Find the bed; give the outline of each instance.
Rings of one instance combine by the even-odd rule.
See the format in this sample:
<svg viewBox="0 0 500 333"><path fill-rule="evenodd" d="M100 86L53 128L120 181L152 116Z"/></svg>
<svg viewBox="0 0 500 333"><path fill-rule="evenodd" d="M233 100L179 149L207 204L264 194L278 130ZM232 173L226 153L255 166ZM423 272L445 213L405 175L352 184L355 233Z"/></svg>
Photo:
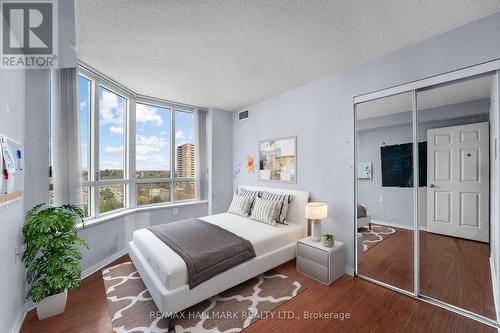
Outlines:
<svg viewBox="0 0 500 333"><path fill-rule="evenodd" d="M253 191L257 190L283 194L293 194L294 198L290 205L287 221L288 225L271 226L264 223L253 221L247 218L229 213L224 213L200 218L207 222L215 224L232 232L250 241L255 249L255 257L215 276L191 289L187 283L187 267L182 258L147 229L141 229L134 232L132 241L128 245L129 254L133 262L160 312L168 315L172 315L193 305L241 283L272 268L295 258L296 254L296 241L307 235L307 220L305 216L305 205L309 199L309 194L304 191L288 190L264 187L246 186L237 187Z"/></svg>

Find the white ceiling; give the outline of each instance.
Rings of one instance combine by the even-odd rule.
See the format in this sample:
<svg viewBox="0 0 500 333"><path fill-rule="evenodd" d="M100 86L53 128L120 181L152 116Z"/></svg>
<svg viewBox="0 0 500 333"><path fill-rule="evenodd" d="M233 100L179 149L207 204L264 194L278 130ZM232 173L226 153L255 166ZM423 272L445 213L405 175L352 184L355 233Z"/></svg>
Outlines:
<svg viewBox="0 0 500 333"><path fill-rule="evenodd" d="M77 54L78 58L138 93L189 104L234 111L266 98L321 77L367 61L499 11L499 0L397 0L343 0L321 1L299 0L206 1L192 0L177 1L143 0L76 0L76 24Z"/></svg>
<svg viewBox="0 0 500 333"><path fill-rule="evenodd" d="M417 93L417 109L423 110L478 100L488 98L490 98L493 75L489 75L431 88ZM412 97L410 92L408 92L358 104L356 108L357 119L360 120L379 117L404 112L411 111L412 107Z"/></svg>

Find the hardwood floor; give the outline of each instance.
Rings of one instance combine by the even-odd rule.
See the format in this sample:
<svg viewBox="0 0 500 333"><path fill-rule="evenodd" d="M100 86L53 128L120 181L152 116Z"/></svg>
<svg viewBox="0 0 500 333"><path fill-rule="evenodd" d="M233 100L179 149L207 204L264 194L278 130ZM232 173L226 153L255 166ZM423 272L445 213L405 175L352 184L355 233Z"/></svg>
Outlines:
<svg viewBox="0 0 500 333"><path fill-rule="evenodd" d="M496 318L495 313L489 259L489 245L484 243L420 231L420 286L422 294L491 318ZM408 230L396 228L397 232L371 248L363 254L363 261L359 267L359 272L364 275L409 291L413 291L413 232Z"/></svg>
<svg viewBox="0 0 500 333"><path fill-rule="evenodd" d="M297 272L293 260L276 268L276 270L302 283L308 289L274 311L274 316L258 320L242 332L247 333L280 332L391 332L456 332L495 333L495 329L431 305L383 288L358 278L345 275L330 286L326 286ZM78 291L70 292L65 313L39 322L34 311L29 311L20 332L52 333L65 332L83 332L102 333L112 332L102 277L100 271L86 278ZM330 319L303 319L304 310L310 313L349 313L349 319L340 320ZM295 314L295 319L279 318L280 315ZM124 256L112 264L130 260L128 256Z"/></svg>

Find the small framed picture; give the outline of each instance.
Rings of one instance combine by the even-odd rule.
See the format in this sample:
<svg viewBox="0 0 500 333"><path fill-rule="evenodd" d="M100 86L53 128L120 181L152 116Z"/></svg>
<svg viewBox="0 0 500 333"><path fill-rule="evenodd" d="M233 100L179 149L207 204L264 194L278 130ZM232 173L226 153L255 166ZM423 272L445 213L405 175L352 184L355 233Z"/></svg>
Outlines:
<svg viewBox="0 0 500 333"><path fill-rule="evenodd" d="M358 164L357 175L357 179L360 180L371 181L372 179L372 163L370 162L363 162L365 163L360 163Z"/></svg>

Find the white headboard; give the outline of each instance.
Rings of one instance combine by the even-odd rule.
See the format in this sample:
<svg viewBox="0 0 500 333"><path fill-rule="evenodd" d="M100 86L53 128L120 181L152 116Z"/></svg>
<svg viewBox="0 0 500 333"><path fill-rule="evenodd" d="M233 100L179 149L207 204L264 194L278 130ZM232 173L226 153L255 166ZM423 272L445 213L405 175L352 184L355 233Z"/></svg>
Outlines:
<svg viewBox="0 0 500 333"><path fill-rule="evenodd" d="M305 191L295 190L291 190L278 188L254 186L238 185L238 192L241 188L254 191L266 191L271 193L282 194L290 194L294 196L289 208L287 220L288 224L298 224L304 226L304 236L307 232L308 221L305 216L305 206L309 199L309 193Z"/></svg>

